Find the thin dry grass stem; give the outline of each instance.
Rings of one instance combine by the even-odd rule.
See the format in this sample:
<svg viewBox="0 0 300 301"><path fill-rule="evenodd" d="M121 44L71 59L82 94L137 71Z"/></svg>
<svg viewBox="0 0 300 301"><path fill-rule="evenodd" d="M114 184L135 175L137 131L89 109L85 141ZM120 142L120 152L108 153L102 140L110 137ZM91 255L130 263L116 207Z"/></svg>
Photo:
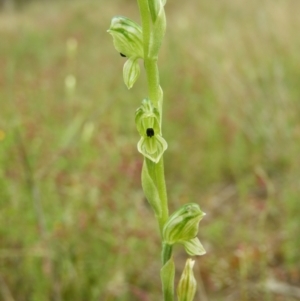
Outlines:
<svg viewBox="0 0 300 301"><path fill-rule="evenodd" d="M1 274L0 275L0 291L2 295L3 299L3 301L16 301L13 296L11 291L8 286L5 280Z"/></svg>
<svg viewBox="0 0 300 301"><path fill-rule="evenodd" d="M19 147L20 155L25 173L25 178L27 186L31 196L35 214L36 214L37 221L40 237L41 242L46 246L46 249L51 250L52 248L51 242L49 239L49 235L46 227L46 223L44 214L39 190L29 158L27 153L26 148L21 135L17 127L15 130L15 138L17 141ZM43 266L47 268L49 278L53 284L51 289L53 298L54 301L61 301L60 287L58 282L56 281L54 260L52 258L45 256L47 257L43 257Z"/></svg>
<svg viewBox="0 0 300 301"><path fill-rule="evenodd" d="M45 239L47 235L46 224L43 210L40 196L39 189L35 180L34 175L26 149L25 144L23 140L20 132L18 128L15 128L15 138L17 142L21 160L25 174L25 178L26 184L30 193L35 214L37 219L38 227L40 234L42 239Z"/></svg>

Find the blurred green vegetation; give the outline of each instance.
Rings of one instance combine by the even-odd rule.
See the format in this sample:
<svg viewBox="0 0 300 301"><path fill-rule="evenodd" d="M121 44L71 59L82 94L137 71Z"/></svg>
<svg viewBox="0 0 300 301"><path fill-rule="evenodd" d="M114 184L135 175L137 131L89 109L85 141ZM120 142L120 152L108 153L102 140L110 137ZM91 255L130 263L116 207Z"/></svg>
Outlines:
<svg viewBox="0 0 300 301"><path fill-rule="evenodd" d="M139 21L136 0L97 1L93 0L77 1L43 1L31 3L19 9L5 10L0 13L0 299L6 301L114 300L135 301L160 300L160 240L153 215L144 198L140 182L142 158L135 148L138 138L134 123L134 112L146 95L145 75L141 77L131 91L127 90L122 80L123 58L114 50L111 38L106 32L113 15L122 14ZM300 36L299 1L269 0L240 1L232 0L213 3L207 0L170 1L166 5L168 29L159 60L161 79L165 97L164 112L164 135L169 145L165 158L165 169L171 211L184 203L196 201L207 215L200 225L199 236L208 254L197 259L196 276L200 284L196 301L219 300L298 300L300 281L300 218L300 101ZM184 252L178 247L175 254L179 274L185 260Z"/></svg>

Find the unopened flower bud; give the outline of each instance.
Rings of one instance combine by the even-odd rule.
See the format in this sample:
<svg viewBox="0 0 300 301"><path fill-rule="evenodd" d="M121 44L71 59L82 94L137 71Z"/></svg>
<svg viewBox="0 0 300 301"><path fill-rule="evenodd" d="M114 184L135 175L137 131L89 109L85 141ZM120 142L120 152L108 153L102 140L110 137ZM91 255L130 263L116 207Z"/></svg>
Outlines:
<svg viewBox="0 0 300 301"><path fill-rule="evenodd" d="M195 276L194 278L193 268L195 261L191 259L187 259L185 267L180 279L177 289L177 293L178 301L193 301L196 291L196 285L197 287Z"/></svg>

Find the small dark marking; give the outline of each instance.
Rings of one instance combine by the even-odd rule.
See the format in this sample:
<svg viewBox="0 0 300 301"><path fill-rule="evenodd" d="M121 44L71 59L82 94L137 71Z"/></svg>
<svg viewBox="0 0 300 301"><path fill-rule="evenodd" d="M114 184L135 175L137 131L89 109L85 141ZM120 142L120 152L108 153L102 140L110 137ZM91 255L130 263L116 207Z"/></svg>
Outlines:
<svg viewBox="0 0 300 301"><path fill-rule="evenodd" d="M153 137L155 133L154 134L154 129L152 128L148 128L146 131L147 136L151 138L152 137Z"/></svg>
<svg viewBox="0 0 300 301"><path fill-rule="evenodd" d="M125 57L127 56L122 53L119 54L123 57Z"/></svg>

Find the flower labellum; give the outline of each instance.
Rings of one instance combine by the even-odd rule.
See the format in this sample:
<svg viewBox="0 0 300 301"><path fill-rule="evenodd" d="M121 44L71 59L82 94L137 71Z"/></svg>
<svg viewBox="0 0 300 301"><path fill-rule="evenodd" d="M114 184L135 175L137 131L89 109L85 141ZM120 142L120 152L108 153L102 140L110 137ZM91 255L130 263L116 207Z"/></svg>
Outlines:
<svg viewBox="0 0 300 301"><path fill-rule="evenodd" d="M192 239L187 241L182 242L184 246L186 252L191 256L197 256L204 255L206 252L204 248L201 243L197 237L196 237Z"/></svg>
<svg viewBox="0 0 300 301"><path fill-rule="evenodd" d="M137 146L139 152L149 159L155 163L158 163L164 152L167 148L167 143L161 135L160 124L160 118L158 110L154 108L150 100L144 99L140 108L136 112L136 116L135 120L137 129L141 136L141 138Z"/></svg>

